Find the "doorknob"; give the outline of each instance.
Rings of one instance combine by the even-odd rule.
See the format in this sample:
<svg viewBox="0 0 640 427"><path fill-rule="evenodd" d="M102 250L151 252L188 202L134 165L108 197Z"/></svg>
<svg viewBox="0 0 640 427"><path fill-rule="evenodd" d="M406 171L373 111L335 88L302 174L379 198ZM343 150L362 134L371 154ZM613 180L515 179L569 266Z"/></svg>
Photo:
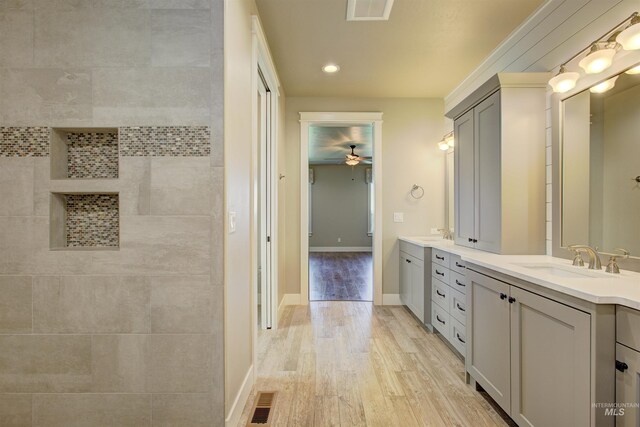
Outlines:
<svg viewBox="0 0 640 427"><path fill-rule="evenodd" d="M628 369L628 365L624 362L623 362L616 360L615 365L615 366L618 371L623 372Z"/></svg>
<svg viewBox="0 0 640 427"><path fill-rule="evenodd" d="M500 293L500 298L501 300L505 300L507 297L507 295L503 293Z"/></svg>

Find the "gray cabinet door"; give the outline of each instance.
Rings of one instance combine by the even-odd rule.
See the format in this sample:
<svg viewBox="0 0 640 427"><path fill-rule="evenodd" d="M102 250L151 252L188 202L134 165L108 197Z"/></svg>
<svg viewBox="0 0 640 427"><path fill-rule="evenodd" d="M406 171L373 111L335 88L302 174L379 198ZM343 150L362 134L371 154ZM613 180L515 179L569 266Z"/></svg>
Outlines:
<svg viewBox="0 0 640 427"><path fill-rule="evenodd" d="M478 249L491 252L500 253L501 247L501 129L500 92L498 91L480 103L473 109L474 117L474 139L475 163L474 167L475 179L475 223L474 228L476 241L474 246Z"/></svg>
<svg viewBox="0 0 640 427"><path fill-rule="evenodd" d="M510 305L507 298L509 291L509 285L505 283L480 274L470 270L468 276L472 285L467 294L467 350L469 351L467 365L471 375L506 412L510 413Z"/></svg>
<svg viewBox="0 0 640 427"><path fill-rule="evenodd" d="M404 252L400 252L400 278L399 285L400 299L403 305L410 306L411 290L411 275L412 277L411 261L408 257Z"/></svg>
<svg viewBox="0 0 640 427"><path fill-rule="evenodd" d="M616 344L616 360L627 364L628 368L623 372L616 370L616 402L628 405L622 414L617 408L616 427L636 427L640 425L640 410L633 406L640 404L640 353L621 344Z"/></svg>
<svg viewBox="0 0 640 427"><path fill-rule="evenodd" d="M455 222L454 226L455 234L454 238L456 244L474 248L475 228L474 163L474 117L472 109L454 121L455 142L454 155L454 213Z"/></svg>
<svg viewBox="0 0 640 427"><path fill-rule="evenodd" d="M415 259L410 263L411 267L411 298L413 305L413 313L424 323L424 310L425 296L424 292L425 288L425 280L424 265L422 261Z"/></svg>
<svg viewBox="0 0 640 427"><path fill-rule="evenodd" d="M578 427L591 425L590 372L590 315L586 313L513 286L510 288L511 303L511 416L519 426L562 427Z"/></svg>

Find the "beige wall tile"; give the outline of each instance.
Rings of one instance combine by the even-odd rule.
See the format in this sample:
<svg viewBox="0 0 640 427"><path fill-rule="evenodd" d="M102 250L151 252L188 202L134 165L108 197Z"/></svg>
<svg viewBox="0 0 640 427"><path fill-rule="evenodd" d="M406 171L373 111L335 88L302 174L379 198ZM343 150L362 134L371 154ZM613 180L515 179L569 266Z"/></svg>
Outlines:
<svg viewBox="0 0 640 427"><path fill-rule="evenodd" d="M149 7L159 9L210 9L211 5L209 0L148 0Z"/></svg>
<svg viewBox="0 0 640 427"><path fill-rule="evenodd" d="M93 339L93 353L92 370L93 376L92 391L103 392L145 392L148 335L95 335Z"/></svg>
<svg viewBox="0 0 640 427"><path fill-rule="evenodd" d="M209 392L211 388L211 358L212 338L207 335L149 335L149 350L147 366L147 390L156 393L172 393L179 392L194 393Z"/></svg>
<svg viewBox="0 0 640 427"><path fill-rule="evenodd" d="M152 407L153 423L154 427L209 427L219 424L214 423L213 408L210 395L206 394L154 394L152 400Z"/></svg>
<svg viewBox="0 0 640 427"><path fill-rule="evenodd" d="M79 8L68 10L37 9L35 13L35 62L38 67L103 67L144 66L149 64L150 48L150 14L149 10L121 9L101 9L99 14L89 8Z"/></svg>
<svg viewBox="0 0 640 427"><path fill-rule="evenodd" d="M91 107L91 70L71 69L66 70L58 69L5 69L0 76L0 114L6 124L17 125L37 125L76 126L90 123L92 114Z"/></svg>
<svg viewBox="0 0 640 427"><path fill-rule="evenodd" d="M29 11L21 11L17 10L5 11L0 7L0 66L7 67L21 67L33 65L33 35L34 31L33 20L33 14Z"/></svg>
<svg viewBox="0 0 640 427"><path fill-rule="evenodd" d="M0 3L0 11L13 10L31 10L33 7L32 0L5 0Z"/></svg>
<svg viewBox="0 0 640 427"><path fill-rule="evenodd" d="M45 157L43 158L34 158L34 186L33 203L34 215L39 216L49 216L50 193L49 189L50 169L50 157Z"/></svg>
<svg viewBox="0 0 640 427"><path fill-rule="evenodd" d="M32 395L28 394L0 394L0 426L7 427L28 427L32 426Z"/></svg>
<svg viewBox="0 0 640 427"><path fill-rule="evenodd" d="M149 312L149 289L147 281L144 277L123 276L64 276L60 277L35 277L34 282L34 331L41 333L145 333L150 331Z"/></svg>
<svg viewBox="0 0 640 427"><path fill-rule="evenodd" d="M156 215L209 215L211 211L211 184L210 161L208 157L160 157L151 159L151 214Z"/></svg>
<svg viewBox="0 0 640 427"><path fill-rule="evenodd" d="M171 66L175 67L201 66L208 67L210 62L211 37L210 35L211 21L209 13L204 13L200 10L170 10L165 9L151 11L151 60L152 66Z"/></svg>
<svg viewBox="0 0 640 427"><path fill-rule="evenodd" d="M0 157L0 216L28 216L33 214L34 206L34 158Z"/></svg>
<svg viewBox="0 0 640 427"><path fill-rule="evenodd" d="M149 395L139 394L72 394L56 395L34 395L34 427L103 427L108 426L129 427L138 427L151 426L151 399Z"/></svg>
<svg viewBox="0 0 640 427"><path fill-rule="evenodd" d="M151 305L151 327L152 333L212 333L214 323L214 295L209 276L168 277L150 277Z"/></svg>
<svg viewBox="0 0 640 427"><path fill-rule="evenodd" d="M212 170L212 185L211 189L212 199L212 215L211 213L212 227L211 232L212 238L211 242L212 246L211 248L212 258L211 262L212 268L212 283L216 286L222 286L224 279L224 240L225 236L224 183L224 168L214 167Z"/></svg>
<svg viewBox="0 0 640 427"><path fill-rule="evenodd" d="M29 276L0 276L0 333L28 333L32 332L32 278Z"/></svg>
<svg viewBox="0 0 640 427"><path fill-rule="evenodd" d="M58 336L44 335L0 335L0 388L0 392L75 392L88 391L91 379L91 337L79 335L62 335Z"/></svg>
<svg viewBox="0 0 640 427"><path fill-rule="evenodd" d="M150 211L151 159L148 157L120 157L120 209L121 215L148 215Z"/></svg>

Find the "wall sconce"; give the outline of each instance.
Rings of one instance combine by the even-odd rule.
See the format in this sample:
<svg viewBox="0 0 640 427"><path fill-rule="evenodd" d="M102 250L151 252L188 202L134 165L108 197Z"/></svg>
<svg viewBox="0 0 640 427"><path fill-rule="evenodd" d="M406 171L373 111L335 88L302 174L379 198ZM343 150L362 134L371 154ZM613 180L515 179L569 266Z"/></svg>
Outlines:
<svg viewBox="0 0 640 427"><path fill-rule="evenodd" d="M450 148L454 147L455 142L454 141L454 135L453 131L451 131L443 137L441 141L438 142L438 146L440 150L445 151L449 150Z"/></svg>
<svg viewBox="0 0 640 427"><path fill-rule="evenodd" d="M549 80L549 84L554 92L559 93L567 92L575 87L580 74L573 71L567 71L566 65L589 49L589 53L577 64L583 69L586 74L597 74L609 68L612 64L616 53L620 45L626 50L633 50L640 49L640 17L636 11L633 14L624 20L602 36L593 42L586 48L582 50L561 65L558 74ZM627 24L625 28L620 31L620 26ZM607 82L605 82L593 87L603 85ZM616 83L614 79L611 88Z"/></svg>
<svg viewBox="0 0 640 427"><path fill-rule="evenodd" d="M615 83L619 76L616 76L612 78L598 84L590 88L590 92L593 93L602 93L606 92L611 89L615 86Z"/></svg>

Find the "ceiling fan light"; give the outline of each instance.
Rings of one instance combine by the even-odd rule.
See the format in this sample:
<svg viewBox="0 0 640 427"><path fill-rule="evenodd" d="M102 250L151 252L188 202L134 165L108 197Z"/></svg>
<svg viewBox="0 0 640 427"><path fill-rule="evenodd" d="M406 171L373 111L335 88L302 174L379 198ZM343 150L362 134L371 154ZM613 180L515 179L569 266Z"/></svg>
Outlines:
<svg viewBox="0 0 640 427"><path fill-rule="evenodd" d="M549 80L549 84L554 92L559 93L563 93L568 91L574 88L579 77L579 73L566 71L565 67L566 66L562 65L557 75Z"/></svg>
<svg viewBox="0 0 640 427"><path fill-rule="evenodd" d="M630 69L625 72L626 74L633 75L640 74L640 65L638 65Z"/></svg>
<svg viewBox="0 0 640 427"><path fill-rule="evenodd" d="M579 66L588 74L597 74L609 68L612 64L616 50L610 47L600 48L594 43L588 55L579 62Z"/></svg>
<svg viewBox="0 0 640 427"><path fill-rule="evenodd" d="M616 41L621 45L624 50L636 50L640 49L640 17L636 13L631 20L628 26L616 37Z"/></svg>
<svg viewBox="0 0 640 427"><path fill-rule="evenodd" d="M347 159L345 163L350 166L354 166L359 164L359 160L355 159Z"/></svg>
<svg viewBox="0 0 640 427"><path fill-rule="evenodd" d="M619 76L616 76L612 78L598 84L590 88L590 92L593 93L602 93L606 92L614 87L616 81Z"/></svg>

